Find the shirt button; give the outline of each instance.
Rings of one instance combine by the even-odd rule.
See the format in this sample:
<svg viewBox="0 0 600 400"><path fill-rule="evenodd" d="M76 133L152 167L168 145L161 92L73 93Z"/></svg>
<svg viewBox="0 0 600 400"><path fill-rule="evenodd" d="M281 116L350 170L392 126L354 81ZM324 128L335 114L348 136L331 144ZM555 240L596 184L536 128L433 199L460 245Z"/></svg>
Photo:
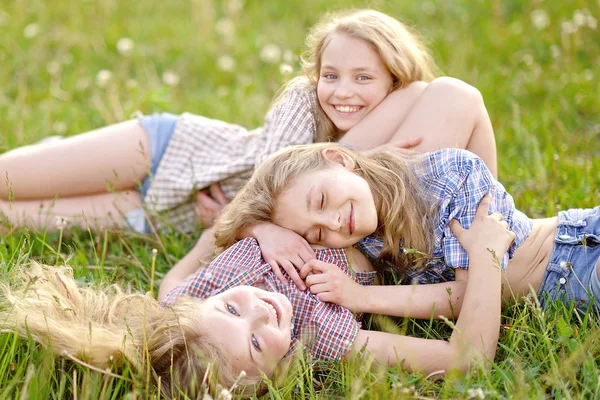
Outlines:
<svg viewBox="0 0 600 400"><path fill-rule="evenodd" d="M566 279L563 277L562 276L559 280L559 282L562 286L563 285L566 283Z"/></svg>
<svg viewBox="0 0 600 400"><path fill-rule="evenodd" d="M567 262L563 260L563 262L562 260L559 264L561 268L566 269L567 267Z"/></svg>

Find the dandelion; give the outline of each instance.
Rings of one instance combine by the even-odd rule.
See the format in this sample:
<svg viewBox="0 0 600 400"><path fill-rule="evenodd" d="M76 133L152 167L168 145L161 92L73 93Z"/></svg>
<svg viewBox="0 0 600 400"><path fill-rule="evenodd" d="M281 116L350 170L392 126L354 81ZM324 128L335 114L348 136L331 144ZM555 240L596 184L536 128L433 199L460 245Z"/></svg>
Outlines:
<svg viewBox="0 0 600 400"><path fill-rule="evenodd" d="M575 32L576 30L576 28L574 24L570 21L563 21L561 25L561 30L564 35L569 35Z"/></svg>
<svg viewBox="0 0 600 400"><path fill-rule="evenodd" d="M279 62L281 57L281 50L277 45L273 44L266 44L261 50L259 54L260 59L264 62L273 64Z"/></svg>
<svg viewBox="0 0 600 400"><path fill-rule="evenodd" d="M100 70L96 76L96 83L98 87L103 88L107 87L110 81L112 80L113 74L111 71L107 70Z"/></svg>
<svg viewBox="0 0 600 400"><path fill-rule="evenodd" d="M53 60L47 64L46 69L49 74L53 76L55 76L59 74L61 70L61 66L59 62L55 60Z"/></svg>
<svg viewBox="0 0 600 400"><path fill-rule="evenodd" d="M523 62L527 65L530 66L533 64L534 60L533 56L530 54L524 54L522 58Z"/></svg>
<svg viewBox="0 0 600 400"><path fill-rule="evenodd" d="M591 15L587 15L586 21L587 19L587 25L590 29L595 30L596 30L597 26L597 20Z"/></svg>
<svg viewBox="0 0 600 400"><path fill-rule="evenodd" d="M38 35L40 31L40 29L39 24L35 23L31 23L24 28L23 34L25 38L30 39Z"/></svg>
<svg viewBox="0 0 600 400"><path fill-rule="evenodd" d="M478 388L474 389L472 388L467 390L467 395L469 399L481 399L481 400L485 399L485 394L482 388Z"/></svg>
<svg viewBox="0 0 600 400"><path fill-rule="evenodd" d="M163 82L167 85L172 87L177 86L180 82L180 77L178 74L171 70L167 70L163 73L162 78Z"/></svg>
<svg viewBox="0 0 600 400"><path fill-rule="evenodd" d="M279 69L281 74L284 75L290 75L293 71L293 67L288 64L280 64Z"/></svg>
<svg viewBox="0 0 600 400"><path fill-rule="evenodd" d="M592 81L593 79L593 73L591 69L585 69L583 74L583 78L587 81Z"/></svg>
<svg viewBox="0 0 600 400"><path fill-rule="evenodd" d="M235 68L235 60L229 55L222 55L224 56L220 56L217 60L217 68L222 71L229 72L233 71Z"/></svg>
<svg viewBox="0 0 600 400"><path fill-rule="evenodd" d="M215 24L215 31L222 36L226 38L230 38L234 36L235 36L235 23L230 19L225 18L218 20Z"/></svg>
<svg viewBox="0 0 600 400"><path fill-rule="evenodd" d="M534 26L539 30L541 30L547 27L548 27L550 21L549 18L548 14L545 10L541 9L535 9L530 15L531 21Z"/></svg>
<svg viewBox="0 0 600 400"><path fill-rule="evenodd" d="M69 224L69 221L65 218L60 216L56 216L55 219L55 225L58 230L62 230L66 228Z"/></svg>
<svg viewBox="0 0 600 400"><path fill-rule="evenodd" d="M125 37L118 40L116 44L116 48L118 53L123 56L127 56L131 55L132 52L135 46L135 45L134 41L130 38Z"/></svg>
<svg viewBox="0 0 600 400"><path fill-rule="evenodd" d="M60 135L62 135L66 132L67 128L67 126L64 122L56 121L52 126L52 130L56 133Z"/></svg>
<svg viewBox="0 0 600 400"><path fill-rule="evenodd" d="M220 393L219 399L222 400L232 400L232 395L230 391L226 389L223 388Z"/></svg>
<svg viewBox="0 0 600 400"><path fill-rule="evenodd" d="M70 53L66 53L61 57L61 61L64 65L68 65L72 63L74 59L74 56Z"/></svg>
<svg viewBox="0 0 600 400"><path fill-rule="evenodd" d="M586 25L587 19L587 13L582 10L576 10L574 13L573 20L573 24L574 24L576 28L582 27L582 26Z"/></svg>
<svg viewBox="0 0 600 400"><path fill-rule="evenodd" d="M550 52L552 56L552 57L556 59L560 57L561 53L561 51L559 47L555 45L552 45L550 48Z"/></svg>

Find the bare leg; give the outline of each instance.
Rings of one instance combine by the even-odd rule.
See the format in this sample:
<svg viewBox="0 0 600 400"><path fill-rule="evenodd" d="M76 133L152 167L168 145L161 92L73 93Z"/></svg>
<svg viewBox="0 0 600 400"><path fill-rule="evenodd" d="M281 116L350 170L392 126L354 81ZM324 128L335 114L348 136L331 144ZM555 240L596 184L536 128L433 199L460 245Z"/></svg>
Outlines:
<svg viewBox="0 0 600 400"><path fill-rule="evenodd" d="M137 208L141 207L141 199L138 191L125 191L84 196L60 198L53 200L10 201L0 200L0 219L6 218L11 226L27 227L37 230L46 230L50 233L59 229L62 220L66 227L78 227L82 229L90 228L95 231L99 228L125 228L127 224L124 214Z"/></svg>
<svg viewBox="0 0 600 400"><path fill-rule="evenodd" d="M11 191L11 197L18 201L36 199L53 199L57 196L82 196L118 190L132 189L147 176L150 163L148 136L143 128L137 120L131 120L51 143L33 145L15 149L0 155L0 199L8 199Z"/></svg>
<svg viewBox="0 0 600 400"><path fill-rule="evenodd" d="M467 149L482 158L494 176L497 177L497 159L495 138L492 126L480 92L475 88L461 81L445 77L434 80L422 93L403 123L392 137L392 141L398 141L417 136L424 138L421 144L413 148L415 151L424 152L450 147Z"/></svg>

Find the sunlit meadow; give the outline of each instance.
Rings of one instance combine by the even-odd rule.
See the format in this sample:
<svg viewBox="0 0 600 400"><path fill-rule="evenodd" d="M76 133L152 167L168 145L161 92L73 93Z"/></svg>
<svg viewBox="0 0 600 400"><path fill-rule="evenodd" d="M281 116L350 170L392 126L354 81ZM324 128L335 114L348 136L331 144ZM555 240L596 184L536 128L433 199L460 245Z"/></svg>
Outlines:
<svg viewBox="0 0 600 400"><path fill-rule="evenodd" d="M298 72L298 61L306 31L324 12L350 6L378 8L414 26L428 40L442 73L468 81L483 93L496 132L500 179L515 198L518 207L533 217L553 216L559 208L595 206L600 203L600 66L600 1L449 0L423 1L294 0L290 1L225 0L139 1L119 0L3 0L0 4L0 152L54 135L68 136L130 118L137 112L187 111L252 127L259 126L279 86ZM530 298L505 310L498 352L491 371L473 370L465 376L433 377L406 373L400 368L388 369L368 368L364 359L335 366L329 373L316 373L307 365L266 398L471 398L600 398L600 333L597 314L574 318L570 310L558 305L542 313ZM146 238L126 232L47 234L40 232L9 231L0 238L0 279L6 279L11 268L33 259L52 264L65 262L73 266L81 282L118 282L145 291L157 291L157 283L168 269L191 248L198 234L183 235L175 230ZM30 341L17 340L13 334L0 335L0 398L157 398L146 374L129 370L95 371L75 360L56 359ZM441 322L399 320L392 326L402 332L430 338L448 337L450 329Z"/></svg>

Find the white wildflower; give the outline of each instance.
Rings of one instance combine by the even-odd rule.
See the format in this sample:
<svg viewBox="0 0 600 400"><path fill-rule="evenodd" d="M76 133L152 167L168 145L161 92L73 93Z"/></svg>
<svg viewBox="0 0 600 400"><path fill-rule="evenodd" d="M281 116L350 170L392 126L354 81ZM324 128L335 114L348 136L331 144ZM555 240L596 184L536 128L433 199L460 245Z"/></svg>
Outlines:
<svg viewBox="0 0 600 400"><path fill-rule="evenodd" d="M561 53L561 51L559 47L555 45L552 45L550 48L550 52L552 56L552 57L556 59L556 58L560 57Z"/></svg>
<svg viewBox="0 0 600 400"><path fill-rule="evenodd" d="M67 129L67 125L63 122L57 121L52 126L52 130L56 133L60 135L64 134L65 133Z"/></svg>
<svg viewBox="0 0 600 400"><path fill-rule="evenodd" d="M125 37L118 40L116 44L116 48L118 53L123 56L128 56L132 53L135 46L135 45L134 41L130 38Z"/></svg>
<svg viewBox="0 0 600 400"><path fill-rule="evenodd" d="M284 75L289 75L293 72L293 68L291 65L287 64L283 63L285 64L280 64L279 69L281 74Z"/></svg>
<svg viewBox="0 0 600 400"><path fill-rule="evenodd" d="M291 64L296 61L296 57L292 50L288 49L286 49L283 53L283 61L286 63Z"/></svg>
<svg viewBox="0 0 600 400"><path fill-rule="evenodd" d="M592 81L593 79L593 73L591 69L585 69L583 73L583 76L584 80L588 81Z"/></svg>
<svg viewBox="0 0 600 400"><path fill-rule="evenodd" d="M111 71L107 70L100 70L96 76L96 83L100 88L104 88L108 86L109 82L112 80L113 74Z"/></svg>
<svg viewBox="0 0 600 400"><path fill-rule="evenodd" d="M236 65L235 60L229 55L222 55L224 56L220 56L217 60L217 68L222 71L230 72L234 70Z"/></svg>
<svg viewBox="0 0 600 400"><path fill-rule="evenodd" d="M58 230L62 230L66 228L68 226L69 222L66 218L60 216L56 216L55 219L55 225Z"/></svg>
<svg viewBox="0 0 600 400"><path fill-rule="evenodd" d="M218 20L215 24L215 31L220 35L223 37L228 38L235 36L235 23L230 19L225 18Z"/></svg>
<svg viewBox="0 0 600 400"><path fill-rule="evenodd" d="M232 400L232 395L230 391L224 388L223 388L220 393L219 399L222 400Z"/></svg>
<svg viewBox="0 0 600 400"><path fill-rule="evenodd" d="M40 31L40 29L39 24L35 23L31 23L24 28L23 34L25 38L29 39L34 37L38 35Z"/></svg>
<svg viewBox="0 0 600 400"><path fill-rule="evenodd" d="M531 21L534 26L539 30L541 30L547 27L549 27L548 26L550 22L548 14L545 10L541 9L535 9L530 15Z"/></svg>
<svg viewBox="0 0 600 400"><path fill-rule="evenodd" d="M153 257L156 257L158 254L158 250L155 248L154 247L151 251Z"/></svg>
<svg viewBox="0 0 600 400"><path fill-rule="evenodd" d="M587 25L590 29L595 30L596 30L597 26L597 20L591 15L587 15Z"/></svg>
<svg viewBox="0 0 600 400"><path fill-rule="evenodd" d="M586 25L587 19L587 13L583 10L575 10L573 17L573 24L574 24L576 28L582 27L582 26Z"/></svg>
<svg viewBox="0 0 600 400"><path fill-rule="evenodd" d="M569 35L575 32L576 30L576 28L574 24L570 21L564 21L563 23L562 21L561 27L562 33L566 35Z"/></svg>
<svg viewBox="0 0 600 400"><path fill-rule="evenodd" d="M523 62L527 65L530 66L533 64L534 60L533 56L531 54L527 53L528 54L524 54L522 58Z"/></svg>
<svg viewBox="0 0 600 400"><path fill-rule="evenodd" d="M485 399L485 394L482 388L478 388L474 389L468 389L467 391L467 395L469 399L478 399L482 400Z"/></svg>
<svg viewBox="0 0 600 400"><path fill-rule="evenodd" d="M163 82L167 85L172 87L177 86L180 82L180 78L178 74L171 70L167 70L163 73L162 78Z"/></svg>
<svg viewBox="0 0 600 400"><path fill-rule="evenodd" d="M277 45L273 44L266 44L261 50L259 54L260 59L264 62L273 64L279 62L281 58L281 49Z"/></svg>
<svg viewBox="0 0 600 400"><path fill-rule="evenodd" d="M233 14L235 14L242 10L244 6L244 1L242 0L228 0L226 3L226 7L229 12Z"/></svg>
<svg viewBox="0 0 600 400"><path fill-rule="evenodd" d="M240 74L237 76L237 80L240 86L245 87L249 86L252 84L252 80L253 81L251 76L246 74Z"/></svg>
<svg viewBox="0 0 600 400"><path fill-rule="evenodd" d="M423 12L428 15L432 15L435 13L436 9L435 5L431 2L424 2L421 7Z"/></svg>
<svg viewBox="0 0 600 400"><path fill-rule="evenodd" d="M52 60L47 64L46 69L49 74L53 76L55 76L59 74L61 70L61 66L59 62L55 60Z"/></svg>

